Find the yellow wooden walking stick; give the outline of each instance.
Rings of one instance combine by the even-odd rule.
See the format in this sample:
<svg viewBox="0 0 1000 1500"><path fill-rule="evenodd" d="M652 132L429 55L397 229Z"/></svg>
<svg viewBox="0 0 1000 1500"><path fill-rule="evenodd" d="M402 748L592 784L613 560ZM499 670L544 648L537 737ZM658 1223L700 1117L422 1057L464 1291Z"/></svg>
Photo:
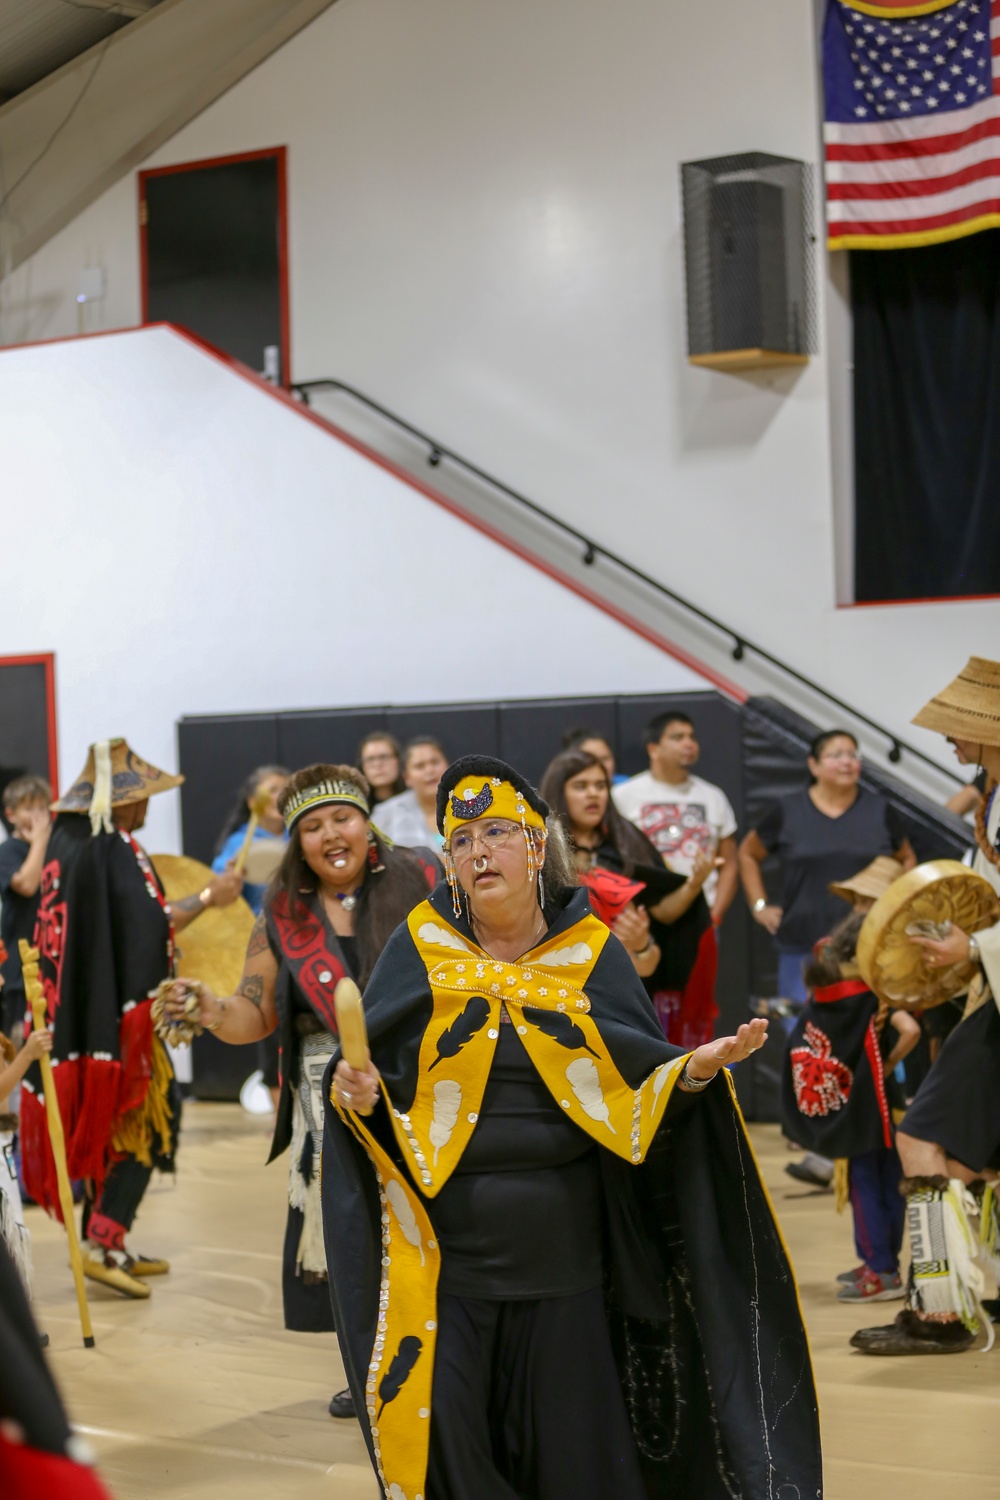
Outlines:
<svg viewBox="0 0 1000 1500"><path fill-rule="evenodd" d="M47 1053L42 1053L39 1059L41 1071L49 1135L57 1172L59 1197L67 1236L85 1348L93 1348L95 1343L85 1289L82 1258L76 1231L72 1193L67 1164L64 1135L51 1062ZM26 997L31 1008L34 1029L41 1031L46 1025L44 992L38 974L39 952L23 939L19 939L19 946Z"/></svg>
<svg viewBox="0 0 1000 1500"><path fill-rule="evenodd" d="M334 1003L343 1058L351 1068L362 1071L368 1066L370 1055L361 993L353 980L345 977L337 983L334 993ZM371 1115L372 1109L360 1109L355 1112L363 1115Z"/></svg>
<svg viewBox="0 0 1000 1500"><path fill-rule="evenodd" d="M251 844L260 821L267 813L270 805L271 795L265 788L259 788L249 800L250 815L242 845L234 864L235 873L242 874L245 867Z"/></svg>

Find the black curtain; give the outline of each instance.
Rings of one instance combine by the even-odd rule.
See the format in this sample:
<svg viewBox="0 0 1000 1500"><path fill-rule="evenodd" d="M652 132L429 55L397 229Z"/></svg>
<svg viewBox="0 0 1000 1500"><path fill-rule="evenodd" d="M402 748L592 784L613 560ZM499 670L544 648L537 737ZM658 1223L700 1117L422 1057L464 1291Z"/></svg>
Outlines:
<svg viewBox="0 0 1000 1500"><path fill-rule="evenodd" d="M954 597L1000 593L1000 230L990 230L939 245L909 249L850 252L854 332L855 518L855 599L859 601Z"/></svg>

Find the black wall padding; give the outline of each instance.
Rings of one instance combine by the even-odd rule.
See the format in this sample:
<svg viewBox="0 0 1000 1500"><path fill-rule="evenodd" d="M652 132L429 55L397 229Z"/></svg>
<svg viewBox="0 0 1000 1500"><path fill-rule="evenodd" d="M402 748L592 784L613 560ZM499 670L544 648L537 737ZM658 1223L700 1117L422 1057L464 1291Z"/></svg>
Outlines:
<svg viewBox="0 0 1000 1500"><path fill-rule="evenodd" d="M49 735L45 668L43 664L12 663L0 665L0 793L8 782L25 773L49 776Z"/></svg>
<svg viewBox="0 0 1000 1500"><path fill-rule="evenodd" d="M711 691L680 694L337 709L263 715L184 718L178 726L180 767L187 779L182 789L182 823L185 852L208 862L239 784L256 765L275 761L293 769L314 761L353 762L360 738L372 729L387 729L403 741L423 732L439 738L449 758L472 752L498 753L537 782L567 729L586 724L608 735L622 773L634 774L648 765L640 736L649 719L669 706L691 714L702 747L697 773L723 788L733 805L741 837L774 797L790 793L805 783L808 746L818 728L772 699L751 699L743 708ZM751 999L776 994L776 956L769 937L752 919L739 892L721 931L718 995L720 1029L727 1034L748 1018ZM886 773L865 766L862 782L888 796L903 812L918 857L960 856L971 840L969 827ZM255 1066L253 1049L229 1048L208 1037L195 1050L195 1091L206 1097L236 1098L242 1080ZM775 1119L783 1039L776 1034L752 1066L735 1070L741 1104L750 1119Z"/></svg>

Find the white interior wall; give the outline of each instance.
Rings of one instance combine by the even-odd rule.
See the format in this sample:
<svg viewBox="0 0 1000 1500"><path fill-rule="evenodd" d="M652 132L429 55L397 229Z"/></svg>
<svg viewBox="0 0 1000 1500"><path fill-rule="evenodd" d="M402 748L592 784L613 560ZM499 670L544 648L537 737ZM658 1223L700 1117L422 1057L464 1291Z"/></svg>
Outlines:
<svg viewBox="0 0 1000 1500"><path fill-rule="evenodd" d="M294 409L170 330L154 329L0 352L0 445L5 467L4 546L10 566L5 585L3 653L55 650L61 786L81 770L89 742L123 733L137 751L167 769L176 768L175 721L184 714L264 711L373 703L666 691L709 687L704 679L334 437ZM151 800L149 847L178 848L178 798L167 796Z"/></svg>
<svg viewBox="0 0 1000 1500"><path fill-rule="evenodd" d="M837 337L826 339L827 288L823 288L822 356L800 371L721 376L685 362L679 162L751 148L819 160L815 9L792 0L623 0L611 7L599 0L504 0L338 0L337 4L150 158L153 166L285 143L289 150L292 360L295 379L335 375L354 383L629 557L845 698L937 753L937 738L906 727L913 710L975 650L989 654L1000 616L995 602L838 610L838 536L842 598L850 519L834 513L850 497L842 307L829 300ZM75 332L78 269L99 262L109 274L106 301L84 311L85 326L128 326L140 317L135 178L121 182L7 282L2 336L11 341Z"/></svg>

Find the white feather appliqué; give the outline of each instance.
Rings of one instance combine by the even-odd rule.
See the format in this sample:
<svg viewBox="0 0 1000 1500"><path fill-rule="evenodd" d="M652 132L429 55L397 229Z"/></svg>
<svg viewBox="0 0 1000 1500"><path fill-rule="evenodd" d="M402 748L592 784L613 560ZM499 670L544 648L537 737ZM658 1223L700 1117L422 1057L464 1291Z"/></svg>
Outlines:
<svg viewBox="0 0 1000 1500"><path fill-rule="evenodd" d="M552 951L540 956L538 960L539 965L545 968L587 963L593 958L593 952L589 945L583 942L579 942L570 946Z"/></svg>
<svg viewBox="0 0 1000 1500"><path fill-rule="evenodd" d="M434 1164L437 1164L439 1150L449 1143L458 1118L462 1102L462 1090L457 1082L450 1080L441 1080L434 1085L434 1103L432 1119L429 1131L430 1142L435 1146Z"/></svg>
<svg viewBox="0 0 1000 1500"><path fill-rule="evenodd" d="M471 951L461 937L449 929L427 922L418 929L418 937L425 942L458 950L467 953Z"/></svg>
<svg viewBox="0 0 1000 1500"><path fill-rule="evenodd" d="M390 1206L399 1224L400 1230L407 1241L419 1251L422 1267L425 1263L425 1259L420 1229L403 1187L397 1180L391 1179L386 1183L385 1194Z"/></svg>
<svg viewBox="0 0 1000 1500"><path fill-rule="evenodd" d="M667 1081L673 1065L668 1063L661 1066L655 1075L653 1085L653 1095L654 1103L658 1098Z"/></svg>
<svg viewBox="0 0 1000 1500"><path fill-rule="evenodd" d="M606 1124L611 1133L616 1133L610 1121L610 1113L603 1094L596 1065L590 1058L579 1058L570 1063L566 1070L566 1075L575 1096L586 1114L592 1119Z"/></svg>

